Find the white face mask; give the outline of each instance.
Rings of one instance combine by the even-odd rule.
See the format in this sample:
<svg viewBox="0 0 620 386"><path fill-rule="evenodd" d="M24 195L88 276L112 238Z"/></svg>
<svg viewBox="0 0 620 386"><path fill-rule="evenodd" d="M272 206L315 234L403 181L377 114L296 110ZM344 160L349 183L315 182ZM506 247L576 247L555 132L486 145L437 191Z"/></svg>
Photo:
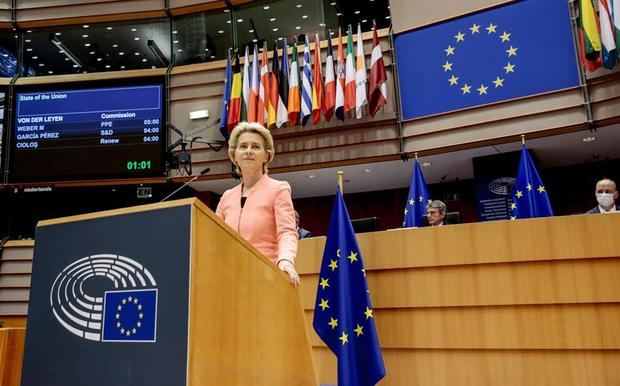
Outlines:
<svg viewBox="0 0 620 386"><path fill-rule="evenodd" d="M597 201L601 207L607 208L608 207L612 206L614 203L613 195L610 193L597 193L596 195Z"/></svg>

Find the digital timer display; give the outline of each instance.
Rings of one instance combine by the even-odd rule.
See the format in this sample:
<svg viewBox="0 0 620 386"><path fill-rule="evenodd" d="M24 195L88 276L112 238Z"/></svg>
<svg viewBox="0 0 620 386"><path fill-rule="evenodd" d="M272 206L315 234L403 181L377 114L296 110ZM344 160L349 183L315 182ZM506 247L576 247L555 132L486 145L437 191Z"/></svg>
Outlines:
<svg viewBox="0 0 620 386"><path fill-rule="evenodd" d="M15 111L11 136L11 153L9 171L9 182L65 181L91 179L120 178L137 178L164 175L163 154L166 145L164 107L165 99L163 81L150 79L127 85L117 85L98 83L99 87L94 87L92 83L80 87L52 88L40 86L20 89L15 94Z"/></svg>

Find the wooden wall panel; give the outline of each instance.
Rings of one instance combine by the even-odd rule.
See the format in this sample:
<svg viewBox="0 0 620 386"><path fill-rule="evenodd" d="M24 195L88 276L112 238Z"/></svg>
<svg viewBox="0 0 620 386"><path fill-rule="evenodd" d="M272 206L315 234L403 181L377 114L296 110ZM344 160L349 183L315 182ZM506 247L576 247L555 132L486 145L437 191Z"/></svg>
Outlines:
<svg viewBox="0 0 620 386"><path fill-rule="evenodd" d="M0 328L0 385L5 386L19 386L21 377L21 365L24 351L25 337L25 328Z"/></svg>

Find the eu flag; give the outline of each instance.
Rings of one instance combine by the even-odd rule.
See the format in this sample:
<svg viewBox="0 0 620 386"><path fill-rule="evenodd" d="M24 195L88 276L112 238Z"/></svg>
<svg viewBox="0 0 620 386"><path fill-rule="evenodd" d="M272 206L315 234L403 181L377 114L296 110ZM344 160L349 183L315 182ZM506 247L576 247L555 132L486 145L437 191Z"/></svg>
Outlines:
<svg viewBox="0 0 620 386"><path fill-rule="evenodd" d="M511 206L511 220L516 219L553 216L553 214L549 198L543 183L527 150L525 145L523 145L519 165Z"/></svg>
<svg viewBox="0 0 620 386"><path fill-rule="evenodd" d="M428 191L426 183L418 162L416 158L413 172L411 178L410 187L404 212L404 218L403 227L420 227L423 223L423 219L426 215L426 205L431 202L430 195Z"/></svg>
<svg viewBox="0 0 620 386"><path fill-rule="evenodd" d="M564 0L526 0L513 2L492 9L398 35L395 39L395 50L398 64L403 116L405 120L572 87L579 86L578 68L576 61L568 2Z"/></svg>
<svg viewBox="0 0 620 386"><path fill-rule="evenodd" d="M157 300L157 289L139 289L136 290L106 291L104 299L104 305L103 336L102 341L125 342L156 342Z"/></svg>
<svg viewBox="0 0 620 386"><path fill-rule="evenodd" d="M332 213L325 246L317 291L313 325L316 332L338 358L338 385L373 385L383 378L386 374L375 325L373 312L362 257L340 189L338 189Z"/></svg>

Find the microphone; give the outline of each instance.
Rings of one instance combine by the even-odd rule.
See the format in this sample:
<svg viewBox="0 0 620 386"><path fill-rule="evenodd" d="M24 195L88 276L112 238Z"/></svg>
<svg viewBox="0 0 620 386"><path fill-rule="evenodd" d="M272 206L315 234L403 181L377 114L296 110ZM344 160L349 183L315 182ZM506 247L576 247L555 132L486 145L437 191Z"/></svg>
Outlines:
<svg viewBox="0 0 620 386"><path fill-rule="evenodd" d="M159 201L160 203L165 201L181 190L185 187L193 182L201 176L205 174L210 171L210 167L207 167L200 171L198 175L194 176L193 178L186 182L181 186L165 197L161 200Z"/></svg>

